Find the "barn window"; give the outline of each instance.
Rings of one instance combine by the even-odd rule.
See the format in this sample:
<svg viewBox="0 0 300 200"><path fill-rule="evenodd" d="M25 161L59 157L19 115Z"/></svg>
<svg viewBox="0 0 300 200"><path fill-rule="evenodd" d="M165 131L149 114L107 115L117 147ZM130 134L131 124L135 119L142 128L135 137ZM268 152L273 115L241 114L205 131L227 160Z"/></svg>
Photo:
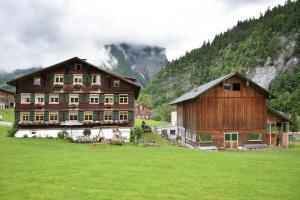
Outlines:
<svg viewBox="0 0 300 200"><path fill-rule="evenodd" d="M248 140L251 141L262 141L262 136L260 132L250 132L248 135Z"/></svg>
<svg viewBox="0 0 300 200"><path fill-rule="evenodd" d="M228 83L226 83L223 85L225 91L226 90L231 90L232 86L232 84Z"/></svg>
<svg viewBox="0 0 300 200"><path fill-rule="evenodd" d="M202 142L211 142L212 140L212 134L210 133L207 133L203 134L199 134L199 141Z"/></svg>
<svg viewBox="0 0 300 200"><path fill-rule="evenodd" d="M232 90L235 91L239 91L240 89L240 83L232 83Z"/></svg>

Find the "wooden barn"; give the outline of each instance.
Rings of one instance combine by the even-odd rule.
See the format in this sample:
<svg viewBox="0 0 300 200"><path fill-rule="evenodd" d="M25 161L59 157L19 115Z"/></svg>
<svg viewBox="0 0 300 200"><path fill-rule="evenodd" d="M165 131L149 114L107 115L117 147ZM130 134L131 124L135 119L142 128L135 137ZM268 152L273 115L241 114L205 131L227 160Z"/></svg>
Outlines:
<svg viewBox="0 0 300 200"><path fill-rule="evenodd" d="M150 119L151 113L151 109L149 107L142 103L138 103L140 104L136 104L135 107L135 114L136 118L140 119L144 119L146 120Z"/></svg>
<svg viewBox="0 0 300 200"><path fill-rule="evenodd" d="M213 146L229 148L237 148L249 144L275 144L273 135L280 135L280 133L288 131L290 120L281 113L271 108L266 105L266 100L274 98L272 94L249 79L238 73L231 73L198 87L183 95L171 102L172 108L172 120L178 128L178 135L182 141L195 146Z"/></svg>

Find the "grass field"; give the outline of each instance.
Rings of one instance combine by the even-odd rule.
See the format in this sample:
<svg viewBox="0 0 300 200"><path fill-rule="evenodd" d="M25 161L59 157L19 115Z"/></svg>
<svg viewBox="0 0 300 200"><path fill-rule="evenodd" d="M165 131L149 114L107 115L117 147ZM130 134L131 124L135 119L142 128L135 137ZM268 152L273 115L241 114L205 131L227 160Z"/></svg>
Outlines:
<svg viewBox="0 0 300 200"><path fill-rule="evenodd" d="M161 145L159 148L152 148L138 147L130 143L126 147L98 145L94 150L89 144L73 144L61 140L24 138L20 139L5 137L7 127L0 127L0 199L46 199L50 200L71 199L159 199L273 199L300 199L300 145L295 145L288 150L279 149L275 150L242 151L234 152L206 152L179 147L169 146L160 141ZM155 135L146 135L147 138L160 139Z"/></svg>
<svg viewBox="0 0 300 200"><path fill-rule="evenodd" d="M0 115L4 116L3 117L3 121L10 122L14 122L14 109L0 109Z"/></svg>
<svg viewBox="0 0 300 200"><path fill-rule="evenodd" d="M145 121L146 125L150 126L151 127L157 127L165 125L168 125L169 123L164 121L160 121L148 120L144 120L135 118L135 125L136 127L140 127L142 125L142 121Z"/></svg>

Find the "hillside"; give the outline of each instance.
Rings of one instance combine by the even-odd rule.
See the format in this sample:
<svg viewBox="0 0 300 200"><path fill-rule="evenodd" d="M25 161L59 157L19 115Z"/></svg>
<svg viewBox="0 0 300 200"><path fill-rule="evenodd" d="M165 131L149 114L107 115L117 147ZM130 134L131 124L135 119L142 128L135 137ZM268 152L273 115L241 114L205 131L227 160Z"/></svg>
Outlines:
<svg viewBox="0 0 300 200"><path fill-rule="evenodd" d="M156 46L142 45L131 44L125 43L119 44L113 44L105 45L105 49L109 55L109 59L106 63L105 68L115 73L119 74L133 77L137 79L139 83L145 86L156 74L161 68L167 64L166 52L165 48L160 47Z"/></svg>
<svg viewBox="0 0 300 200"><path fill-rule="evenodd" d="M264 87L270 89L281 98L282 92L278 92L279 87L269 87L270 83L283 84L290 77L279 75L283 73L288 73L299 68L300 40L299 28L300 26L300 1L293 2L289 1L283 6L278 6L268 10L257 19L251 19L237 23L237 25L223 33L216 35L212 42L204 42L202 46L187 53L182 57L172 61L165 66L146 87L141 93L149 95L154 107L167 103L188 91L195 85L200 85L220 76L234 71L238 71L257 82ZM300 115L300 113L294 109L284 109L281 104L271 102L277 109L284 110L291 112L295 115ZM290 90L285 90L289 96L293 96L295 91L300 88L298 84L292 84ZM300 79L299 75L293 79Z"/></svg>

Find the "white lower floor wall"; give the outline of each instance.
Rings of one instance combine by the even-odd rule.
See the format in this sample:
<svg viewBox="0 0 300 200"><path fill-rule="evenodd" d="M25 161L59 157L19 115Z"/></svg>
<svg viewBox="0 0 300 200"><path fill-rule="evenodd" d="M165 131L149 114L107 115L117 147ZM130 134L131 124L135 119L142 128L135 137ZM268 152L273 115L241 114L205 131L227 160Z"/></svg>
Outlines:
<svg viewBox="0 0 300 200"><path fill-rule="evenodd" d="M38 137L45 138L50 137L57 138L57 134L63 130L68 132L68 135L74 139L78 136L83 136L83 134L84 128L76 128L72 129L21 129L16 132L15 137L21 138L25 136L30 137ZM105 138L103 139L111 139L114 135L114 131L113 133L114 128L90 128L91 133L91 137L96 137L99 133ZM125 141L125 142L129 142L130 140L130 128L129 128L123 127L125 128L117 128L120 132L122 137ZM102 133L100 133L101 129Z"/></svg>

